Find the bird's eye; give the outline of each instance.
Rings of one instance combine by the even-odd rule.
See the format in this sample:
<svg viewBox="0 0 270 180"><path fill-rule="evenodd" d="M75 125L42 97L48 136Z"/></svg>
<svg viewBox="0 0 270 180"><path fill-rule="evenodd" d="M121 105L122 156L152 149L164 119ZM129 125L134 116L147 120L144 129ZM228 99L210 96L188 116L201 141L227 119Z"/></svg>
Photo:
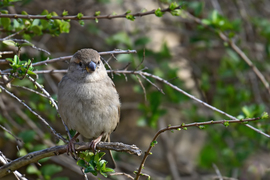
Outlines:
<svg viewBox="0 0 270 180"><path fill-rule="evenodd" d="M82 66L82 62L79 62L79 65Z"/></svg>

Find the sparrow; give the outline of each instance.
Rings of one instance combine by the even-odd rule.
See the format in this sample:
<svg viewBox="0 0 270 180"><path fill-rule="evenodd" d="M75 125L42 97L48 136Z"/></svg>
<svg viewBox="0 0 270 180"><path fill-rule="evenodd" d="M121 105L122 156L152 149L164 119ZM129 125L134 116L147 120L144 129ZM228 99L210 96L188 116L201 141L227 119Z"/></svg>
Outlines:
<svg viewBox="0 0 270 180"><path fill-rule="evenodd" d="M80 134L86 138L91 139L90 147L95 151L96 150L96 146L101 140L110 142L110 135L116 128L119 122L120 114L120 102L118 93L113 82L110 77L109 77L97 51L92 49L81 49L74 54L70 61L67 74L62 79L58 85L58 98L59 114L69 129L72 129L77 131L76 135L70 140L67 146L67 152L73 154L75 151L74 143Z"/></svg>

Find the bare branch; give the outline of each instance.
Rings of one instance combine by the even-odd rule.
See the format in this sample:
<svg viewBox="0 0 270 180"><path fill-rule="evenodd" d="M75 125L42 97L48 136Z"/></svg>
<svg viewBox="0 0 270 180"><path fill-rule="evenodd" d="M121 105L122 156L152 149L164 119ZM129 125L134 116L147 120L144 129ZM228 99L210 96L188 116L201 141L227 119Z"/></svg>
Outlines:
<svg viewBox="0 0 270 180"><path fill-rule="evenodd" d="M26 104L20 99L12 93L10 92L2 86L0 84L0 88L9 95L15 99L24 106L39 119L46 125L57 138L63 140L65 142L67 142L67 140L59 134L48 124L46 120L42 118L39 114L34 111Z"/></svg>
<svg viewBox="0 0 270 180"><path fill-rule="evenodd" d="M46 149L30 153L11 162L5 165L0 167L0 178L18 169L31 163L36 163L37 161L46 157L50 157L66 153L67 151L66 145L62 145L64 146L56 146ZM97 144L97 149L102 150L112 150L120 152L125 152L131 154L133 154L139 156L141 155L141 151L137 146L133 145L129 145L117 142L109 142L111 143L105 142L101 142ZM90 150L90 143L80 142L82 143L76 143L75 146L76 151L81 151Z"/></svg>

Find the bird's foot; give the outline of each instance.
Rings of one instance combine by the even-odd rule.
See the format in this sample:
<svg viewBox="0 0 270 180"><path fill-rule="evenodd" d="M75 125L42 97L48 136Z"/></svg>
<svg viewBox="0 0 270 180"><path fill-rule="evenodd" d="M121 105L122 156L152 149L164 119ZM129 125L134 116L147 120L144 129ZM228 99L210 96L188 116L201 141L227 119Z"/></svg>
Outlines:
<svg viewBox="0 0 270 180"><path fill-rule="evenodd" d="M95 154L96 149L96 145L101 141L103 134L103 132L99 137L91 141L90 146L90 147L93 151Z"/></svg>
<svg viewBox="0 0 270 180"><path fill-rule="evenodd" d="M76 138L78 137L79 133L78 133L71 139L70 140L67 145L67 155L71 155L76 161L77 159L76 152L74 143L76 142Z"/></svg>

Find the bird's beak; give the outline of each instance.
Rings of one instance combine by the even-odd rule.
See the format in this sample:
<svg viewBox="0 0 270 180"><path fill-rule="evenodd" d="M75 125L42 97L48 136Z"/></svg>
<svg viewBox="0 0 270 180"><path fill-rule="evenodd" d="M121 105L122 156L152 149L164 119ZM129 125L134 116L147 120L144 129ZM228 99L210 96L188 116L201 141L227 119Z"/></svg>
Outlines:
<svg viewBox="0 0 270 180"><path fill-rule="evenodd" d="M96 67L96 62L95 64L92 60L86 67L86 69L89 73L95 71Z"/></svg>

